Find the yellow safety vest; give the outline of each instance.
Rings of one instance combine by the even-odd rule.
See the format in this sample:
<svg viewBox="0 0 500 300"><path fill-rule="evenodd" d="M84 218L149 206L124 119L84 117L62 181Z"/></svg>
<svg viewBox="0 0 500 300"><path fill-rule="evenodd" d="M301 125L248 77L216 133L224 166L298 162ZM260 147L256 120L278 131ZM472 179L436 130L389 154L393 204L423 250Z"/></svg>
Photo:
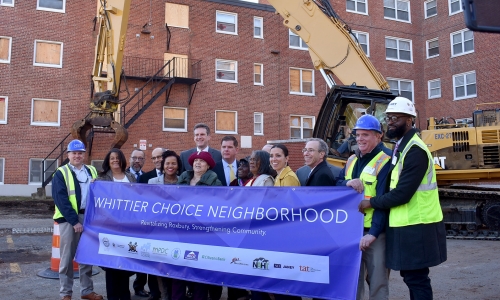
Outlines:
<svg viewBox="0 0 500 300"><path fill-rule="evenodd" d="M78 215L79 208L77 205L77 200L75 190L75 185L73 175L70 168L68 163L58 168L54 174L55 175L57 171L61 172L65 181L68 193L68 198L73 208ZM91 173L93 179L97 178L97 171L94 166L89 165L85 165L82 167L88 167ZM61 213L56 204L53 219L59 219L65 217Z"/></svg>
<svg viewBox="0 0 500 300"><path fill-rule="evenodd" d="M381 150L364 168L360 175L359 179L362 181L364 188L364 198L369 199L372 197L376 196L377 176L380 171L391 158ZM346 172L345 179L350 181L352 178L352 174L354 166L357 160L358 159L356 155L351 155L348 160L345 167ZM372 220L374 208L369 208L365 209L364 226L366 228L370 228Z"/></svg>
<svg viewBox="0 0 500 300"><path fill-rule="evenodd" d="M389 224L390 227L400 227L418 224L426 224L438 222L444 219L440 205L435 170L433 164L433 159L430 152L427 147L417 134L414 135L403 150L399 159L391 173L390 190L396 188L400 175L402 171L406 155L412 146L416 145L425 151L428 157L428 163L426 175L423 178L417 190L408 203L394 207L390 209Z"/></svg>

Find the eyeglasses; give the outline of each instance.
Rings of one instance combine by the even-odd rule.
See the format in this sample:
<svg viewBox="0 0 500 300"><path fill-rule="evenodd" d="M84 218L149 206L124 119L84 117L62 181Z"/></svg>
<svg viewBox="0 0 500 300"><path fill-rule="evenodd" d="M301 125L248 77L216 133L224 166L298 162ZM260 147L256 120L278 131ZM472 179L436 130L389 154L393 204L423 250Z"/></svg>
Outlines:
<svg viewBox="0 0 500 300"><path fill-rule="evenodd" d="M399 119L403 117L404 116L386 116L384 119L387 123L390 122L394 123L398 121Z"/></svg>
<svg viewBox="0 0 500 300"><path fill-rule="evenodd" d="M154 161L155 160L161 160L162 158L161 154L160 156L152 157L150 158Z"/></svg>
<svg viewBox="0 0 500 300"><path fill-rule="evenodd" d="M320 152L318 150L310 148L308 149L309 148L304 148L303 150L302 148L302 153L307 153L305 152L312 153L316 151Z"/></svg>
<svg viewBox="0 0 500 300"><path fill-rule="evenodd" d="M132 161L143 161L144 159L144 157L131 157Z"/></svg>

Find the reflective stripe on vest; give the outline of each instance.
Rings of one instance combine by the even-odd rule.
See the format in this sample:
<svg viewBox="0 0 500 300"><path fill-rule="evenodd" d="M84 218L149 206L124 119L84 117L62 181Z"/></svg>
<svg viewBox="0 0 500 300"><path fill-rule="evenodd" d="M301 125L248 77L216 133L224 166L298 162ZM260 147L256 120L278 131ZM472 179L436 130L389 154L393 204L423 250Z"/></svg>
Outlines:
<svg viewBox="0 0 500 300"><path fill-rule="evenodd" d="M365 199L369 199L372 197L376 196L377 176L378 174L385 164L389 162L390 157L381 150L364 168L360 175L359 179L363 182ZM345 179L350 180L352 179L352 174L353 168L358 159L356 155L351 155L348 160L346 164L346 172ZM366 228L370 228L372 220L374 208L369 208L365 209L364 226Z"/></svg>
<svg viewBox="0 0 500 300"><path fill-rule="evenodd" d="M412 146L417 146L426 152L428 158L428 162L426 174L423 178L417 190L408 203L394 207L390 209L389 222L389 227L399 227L420 224L426 224L438 222L442 220L443 216L439 200L435 169L433 165L433 159L429 150L416 133L414 135L403 150L400 157L391 173L390 190L396 188L403 168L406 155Z"/></svg>
<svg viewBox="0 0 500 300"><path fill-rule="evenodd" d="M68 194L68 199L72 207L78 215L79 208L77 206L77 201L74 181L73 174L68 164L62 166L57 169L53 176L55 175L57 171L61 171L65 182ZM92 166L85 166L84 164L83 168L87 167L90 171L91 175L93 179L97 178L97 170ZM61 213L56 204L53 219L59 219L65 217Z"/></svg>

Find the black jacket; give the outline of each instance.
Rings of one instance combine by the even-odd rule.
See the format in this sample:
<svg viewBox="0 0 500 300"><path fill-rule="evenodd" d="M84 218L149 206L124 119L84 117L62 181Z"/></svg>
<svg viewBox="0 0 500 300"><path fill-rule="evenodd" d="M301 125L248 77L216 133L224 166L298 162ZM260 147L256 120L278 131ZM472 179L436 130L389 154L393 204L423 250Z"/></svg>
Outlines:
<svg viewBox="0 0 500 300"><path fill-rule="evenodd" d="M306 181L305 186L334 186L336 185L336 181L325 160L318 164L313 170L309 176Z"/></svg>
<svg viewBox="0 0 500 300"><path fill-rule="evenodd" d="M441 221L436 223L426 224L421 224L399 227L387 227L386 234L386 263L387 267L395 270L412 270L430 267L438 265L447 260L446 241L446 233L444 223ZM385 194L371 198L370 202L372 207L376 209L387 209L408 203L416 191L426 173L429 160L425 151L415 145L408 151L397 186L391 191L389 187L392 169L394 168L394 160L391 160L391 164ZM395 155L397 160L408 143L416 132L413 128L403 136L402 140Z"/></svg>
<svg viewBox="0 0 500 300"><path fill-rule="evenodd" d="M158 173L156 168L148 172L142 174L139 178L138 183L148 183L149 179L153 178L158 177Z"/></svg>

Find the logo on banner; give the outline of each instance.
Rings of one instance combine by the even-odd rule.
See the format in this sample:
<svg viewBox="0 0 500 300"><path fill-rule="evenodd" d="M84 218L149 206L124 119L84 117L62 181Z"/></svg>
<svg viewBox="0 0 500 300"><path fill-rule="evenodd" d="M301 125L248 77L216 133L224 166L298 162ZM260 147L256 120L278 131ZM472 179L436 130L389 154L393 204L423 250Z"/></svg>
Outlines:
<svg viewBox="0 0 500 300"><path fill-rule="evenodd" d="M317 269L307 266L299 266L300 270L300 271L305 272L317 272L322 270Z"/></svg>
<svg viewBox="0 0 500 300"><path fill-rule="evenodd" d="M141 256L147 257L151 257L150 256L149 252L151 247L151 243L147 243L143 245L142 244L141 251Z"/></svg>
<svg viewBox="0 0 500 300"><path fill-rule="evenodd" d="M255 269L268 270L269 268L269 260L261 257L259 258L254 259L253 264L253 268Z"/></svg>
<svg viewBox="0 0 500 300"><path fill-rule="evenodd" d="M242 263L240 259L238 258L233 258L230 264L244 265L248 265L249 264Z"/></svg>
<svg viewBox="0 0 500 300"><path fill-rule="evenodd" d="M290 269L294 269L294 266L284 265L283 268Z"/></svg>
<svg viewBox="0 0 500 300"><path fill-rule="evenodd" d="M128 244L129 248L128 252L130 253L137 254L138 250L137 252L137 247L138 245L136 241L134 245L132 242L128 242L130 243Z"/></svg>
<svg viewBox="0 0 500 300"><path fill-rule="evenodd" d="M166 255L170 254L169 253L169 248L158 247L154 247L154 245L152 249L153 254Z"/></svg>
<svg viewBox="0 0 500 300"><path fill-rule="evenodd" d="M186 250L184 255L184 259L189 260L193 260L197 261L198 259L199 252L197 251Z"/></svg>
<svg viewBox="0 0 500 300"><path fill-rule="evenodd" d="M102 241L104 246L107 247L109 247L110 244L108 238L104 237Z"/></svg>
<svg viewBox="0 0 500 300"><path fill-rule="evenodd" d="M180 258L181 254L181 250L178 248L176 248L172 250L171 257L176 260Z"/></svg>
<svg viewBox="0 0 500 300"><path fill-rule="evenodd" d="M274 264L274 268L281 268L281 264Z"/></svg>
<svg viewBox="0 0 500 300"><path fill-rule="evenodd" d="M212 256L202 255L201 258L203 259L212 260L221 261L225 261L225 258L220 257L216 256Z"/></svg>

